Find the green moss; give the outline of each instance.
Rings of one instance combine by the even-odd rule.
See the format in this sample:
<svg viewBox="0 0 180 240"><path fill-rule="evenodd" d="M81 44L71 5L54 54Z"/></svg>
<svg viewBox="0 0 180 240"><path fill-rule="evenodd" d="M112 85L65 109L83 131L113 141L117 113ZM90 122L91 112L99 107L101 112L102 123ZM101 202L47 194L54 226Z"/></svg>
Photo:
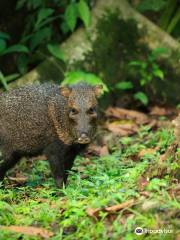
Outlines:
<svg viewBox="0 0 180 240"><path fill-rule="evenodd" d="M92 72L100 76L109 87L113 89L115 84L121 81L132 81L134 84L134 89L129 91L130 94L140 90L146 92L152 101L158 101L163 102L167 101L177 103L180 101L179 91L177 87L179 77L175 73L169 62L162 61L157 63L161 66L165 76L164 82L158 79L154 79L148 86L142 88L139 83L139 76L137 71L132 71L129 66L129 62L135 60L143 61L145 62L151 51L141 40L146 33L145 29L140 31L135 21L131 19L125 20L119 18L119 12L111 12L107 11L105 15L101 18L99 20L97 24L97 37L92 43L92 50L85 54L85 61L76 62L72 67L74 69L78 69ZM117 95L119 95L118 91ZM121 92L122 96L123 92Z"/></svg>

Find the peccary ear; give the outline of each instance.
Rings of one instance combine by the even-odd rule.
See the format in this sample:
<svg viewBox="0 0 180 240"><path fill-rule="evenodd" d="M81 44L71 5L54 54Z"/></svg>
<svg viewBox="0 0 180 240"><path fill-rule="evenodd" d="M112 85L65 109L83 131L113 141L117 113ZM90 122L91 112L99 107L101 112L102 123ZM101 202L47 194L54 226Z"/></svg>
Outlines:
<svg viewBox="0 0 180 240"><path fill-rule="evenodd" d="M97 84L99 85L94 86L94 90L96 97L100 97L102 93L103 85L101 84Z"/></svg>
<svg viewBox="0 0 180 240"><path fill-rule="evenodd" d="M60 94L65 97L69 97L69 96L71 92L71 88L70 88L66 86L62 86L61 88L60 86Z"/></svg>

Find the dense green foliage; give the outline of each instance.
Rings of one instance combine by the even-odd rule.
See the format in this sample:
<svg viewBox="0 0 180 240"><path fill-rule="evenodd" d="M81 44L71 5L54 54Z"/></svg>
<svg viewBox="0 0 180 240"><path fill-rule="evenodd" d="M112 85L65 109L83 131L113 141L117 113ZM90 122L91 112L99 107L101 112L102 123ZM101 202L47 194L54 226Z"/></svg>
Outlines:
<svg viewBox="0 0 180 240"><path fill-rule="evenodd" d="M30 226L43 227L52 231L55 235L50 239L109 239L118 240L122 237L127 240L144 239L154 240L161 239L167 240L174 239L179 227L179 221L176 217L180 207L178 201L172 191L175 191L176 187L175 177L178 170L178 166L176 161L170 157L160 165L159 158L173 141L173 136L171 132L164 130L159 130L155 133L150 131L147 127L142 129L135 137L126 137L119 139L115 145L112 145L111 154L103 157L94 157L88 158L78 157L69 180L69 184L66 189L59 190L60 197L52 179L50 174L47 162L43 160L39 161L35 160L27 164L23 160L20 164L12 173L20 169L20 173L28 177L26 186L14 187L11 185L5 189L0 189L0 225L7 225ZM149 229L172 229L172 234L153 234L138 236L135 235L134 230L137 226ZM135 199L135 205L113 213L109 213L103 210L105 207L119 204L131 199ZM40 239L5 230L0 230L0 240L11 239ZM94 217L89 216L87 209L96 209L98 208L102 209ZM144 150L145 154L140 157L139 152ZM144 179L147 179L143 188ZM153 153L152 149L156 149Z"/></svg>
<svg viewBox="0 0 180 240"><path fill-rule="evenodd" d="M51 54L59 59L64 61L64 57L62 52L57 46L57 44L70 34L70 31L74 31L78 24L79 19L87 28L89 25L91 20L90 13L90 9L88 5L88 1L84 0L70 1L70 2L65 0L61 1L53 0L54 1L35 0L37 1L32 0L28 1L24 0L18 0L16 4L15 12L22 11L26 11L27 14L26 19L24 22L23 30L19 38L19 42L9 46L9 42L12 36L5 32L0 31L0 57L3 57L5 55L14 54L16 58L15 67L17 72L6 76L0 68L0 81L3 85L6 90L7 88L7 83L17 78L22 74L26 73L30 68L46 58Z"/></svg>

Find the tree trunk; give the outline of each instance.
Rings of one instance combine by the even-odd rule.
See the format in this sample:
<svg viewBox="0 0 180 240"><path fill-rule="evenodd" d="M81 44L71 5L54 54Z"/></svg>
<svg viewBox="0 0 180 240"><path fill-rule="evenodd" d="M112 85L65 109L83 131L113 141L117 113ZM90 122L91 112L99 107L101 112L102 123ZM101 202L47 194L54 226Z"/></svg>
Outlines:
<svg viewBox="0 0 180 240"><path fill-rule="evenodd" d="M119 11L119 17L125 20L129 19L133 19L137 22L137 26L140 31L144 31L145 29L146 34L142 36L141 42L146 43L149 48L152 49L159 47L163 47L168 49L167 53L164 57L169 61L173 69L178 76L180 76L179 59L180 61L180 44L174 39L169 35L130 6L130 4L125 0L98 0L92 12L92 23L90 27L86 30L84 28L80 28L70 36L70 38L60 45L61 49L63 50L67 60L67 69L69 69L74 62L79 61L85 60L85 54L92 50L92 39L96 39L98 33L96 28L98 21L105 13L108 8L112 11ZM14 87L19 86L26 84L30 84L36 82L41 82L45 81L50 80L57 82L63 79L62 67L60 62L52 57L47 59L34 69L19 79L15 82L10 84L10 87Z"/></svg>

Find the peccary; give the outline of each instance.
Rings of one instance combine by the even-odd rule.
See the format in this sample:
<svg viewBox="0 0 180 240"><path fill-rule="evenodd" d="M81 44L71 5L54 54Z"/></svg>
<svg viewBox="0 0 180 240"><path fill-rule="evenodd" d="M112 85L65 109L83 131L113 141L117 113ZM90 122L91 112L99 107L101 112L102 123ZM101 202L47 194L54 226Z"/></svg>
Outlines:
<svg viewBox="0 0 180 240"><path fill-rule="evenodd" d="M22 156L32 156L43 153L46 155L49 162L51 170L55 179L57 186L61 187L63 183L66 183L68 172L72 167L74 159L81 149L91 141L96 130L97 114L97 97L101 94L102 85L91 86L81 82L75 85L60 87L55 84L47 84L27 86L4 93L0 95L0 149L2 154L0 164L0 181L2 181L7 171L11 168L19 161Z"/></svg>

